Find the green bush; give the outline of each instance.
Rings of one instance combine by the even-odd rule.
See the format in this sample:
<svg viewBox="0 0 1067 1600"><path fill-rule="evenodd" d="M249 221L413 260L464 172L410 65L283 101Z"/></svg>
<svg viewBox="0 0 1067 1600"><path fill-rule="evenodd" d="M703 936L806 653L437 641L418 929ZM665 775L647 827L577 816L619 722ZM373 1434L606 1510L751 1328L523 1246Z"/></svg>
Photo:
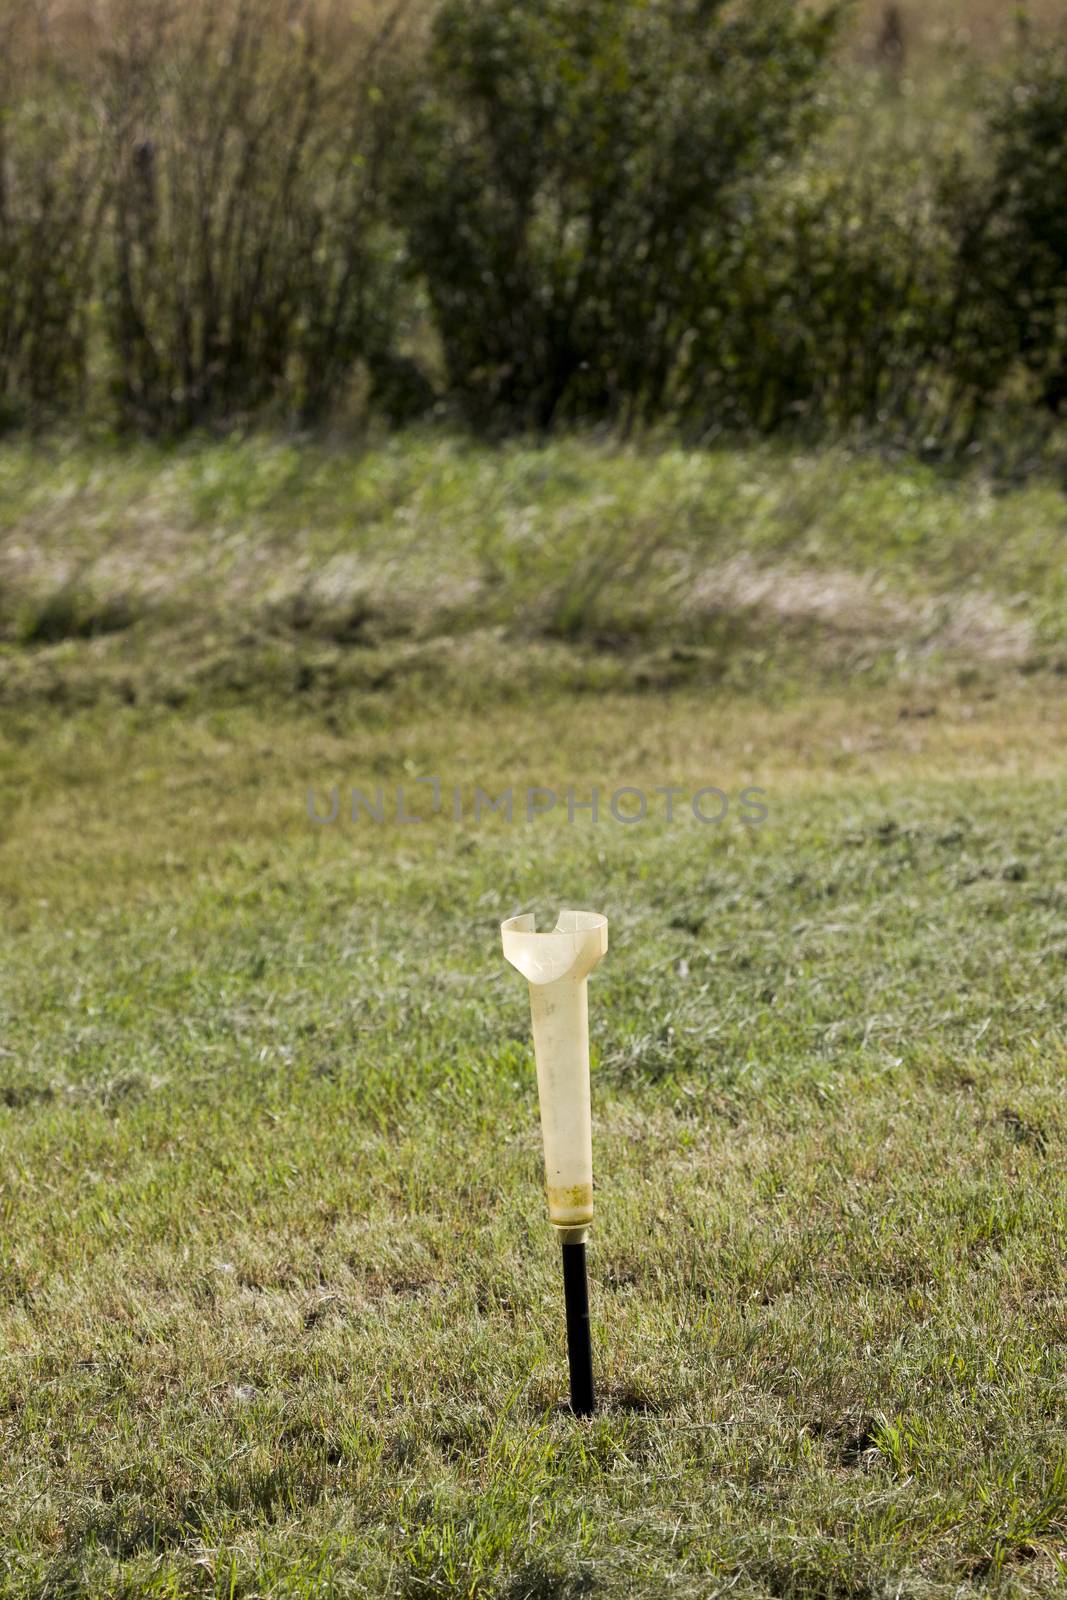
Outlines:
<svg viewBox="0 0 1067 1600"><path fill-rule="evenodd" d="M725 239L713 273L719 290L700 317L675 397L680 414L704 426L708 420L765 432L799 424L834 429L855 427L909 437L965 437L973 421L980 380L952 382L949 371L957 330L954 240L938 209L933 185L923 171L869 163L852 172L821 168L795 175L766 193L750 225Z"/></svg>
<svg viewBox="0 0 1067 1600"><path fill-rule="evenodd" d="M437 18L427 81L414 89L411 133L396 164L395 194L416 267L423 272L443 348L451 392L473 419L543 426L562 418L652 419L666 408L692 333L717 289L713 266L724 235L742 224L755 184L801 141L813 122L821 71L834 37L836 9L815 16L790 0L753 0L741 9L720 0L446 0Z"/></svg>
<svg viewBox="0 0 1067 1600"><path fill-rule="evenodd" d="M964 351L980 343L988 354L997 353L1002 369L1019 360L1031 376L1040 403L1057 412L1067 403L1067 56L1060 54L1031 61L993 105L981 139L987 167L979 175L955 175L947 198L957 232L960 299L970 332Z"/></svg>

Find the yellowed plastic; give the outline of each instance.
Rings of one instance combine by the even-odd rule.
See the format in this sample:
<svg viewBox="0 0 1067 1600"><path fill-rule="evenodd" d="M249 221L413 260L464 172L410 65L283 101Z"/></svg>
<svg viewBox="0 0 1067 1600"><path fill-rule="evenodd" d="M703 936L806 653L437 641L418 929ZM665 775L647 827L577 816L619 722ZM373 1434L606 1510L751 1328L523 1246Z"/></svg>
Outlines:
<svg viewBox="0 0 1067 1600"><path fill-rule="evenodd" d="M504 956L529 982L550 1219L567 1244L584 1239L593 1216L592 1159L587 996L587 978L607 950L607 919L598 913L561 910L554 931L537 933L533 915L516 916L500 925Z"/></svg>

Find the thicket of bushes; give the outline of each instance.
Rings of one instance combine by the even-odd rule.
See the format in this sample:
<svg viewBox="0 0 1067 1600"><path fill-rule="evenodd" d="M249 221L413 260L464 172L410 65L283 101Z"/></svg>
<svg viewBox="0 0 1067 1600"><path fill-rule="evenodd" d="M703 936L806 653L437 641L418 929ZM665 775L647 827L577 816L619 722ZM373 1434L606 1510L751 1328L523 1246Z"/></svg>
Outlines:
<svg viewBox="0 0 1067 1600"><path fill-rule="evenodd" d="M98 410L145 431L170 432L268 413L308 421L324 417L353 390L398 420L443 405L482 428L672 419L697 430L864 423L959 446L1005 393L1055 412L1067 402L1067 65L1048 56L1000 84L971 164L928 161L919 172L861 160L847 170L810 159L813 139L831 111L828 77L840 13L774 0L443 0L425 30L402 7L373 20L332 12L319 0L223 0L210 6L122 0L74 32L26 0L0 26L0 419L13 422Z"/></svg>

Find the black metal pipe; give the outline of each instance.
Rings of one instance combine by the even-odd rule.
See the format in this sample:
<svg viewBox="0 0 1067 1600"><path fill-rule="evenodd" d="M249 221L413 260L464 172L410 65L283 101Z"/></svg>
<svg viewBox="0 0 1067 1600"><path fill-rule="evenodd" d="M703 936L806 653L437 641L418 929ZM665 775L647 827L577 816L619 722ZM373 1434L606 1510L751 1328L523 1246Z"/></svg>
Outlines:
<svg viewBox="0 0 1067 1600"><path fill-rule="evenodd" d="M562 1243L562 1254L572 1412L578 1416L589 1416L595 1408L585 1243Z"/></svg>

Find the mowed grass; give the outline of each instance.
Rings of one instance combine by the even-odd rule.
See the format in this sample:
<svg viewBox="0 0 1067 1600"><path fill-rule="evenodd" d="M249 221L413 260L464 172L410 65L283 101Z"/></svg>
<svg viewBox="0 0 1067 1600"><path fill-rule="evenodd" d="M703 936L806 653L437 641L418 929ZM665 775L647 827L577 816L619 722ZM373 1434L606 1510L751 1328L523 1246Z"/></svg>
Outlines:
<svg viewBox="0 0 1067 1600"><path fill-rule="evenodd" d="M5 754L3 1104L3 1568L6 1593L708 1594L1054 1593L1064 1568L1063 994L1067 963L1062 701L1034 692L972 703L955 692L929 717L899 719L899 700L827 702L775 714L676 698L597 702L512 716L338 734L293 718L265 728L237 712L155 726L54 725ZM526 995L499 955L496 922L520 904L551 914L564 899L607 911L613 944L593 986L598 1213L591 1255L601 1414L587 1425L567 1417L557 1256L544 1215ZM312 824L305 789L410 779L432 769L465 785L626 783L765 787L765 825L581 821Z"/></svg>
<svg viewBox="0 0 1067 1600"><path fill-rule="evenodd" d="M9 635L0 761L0 1586L5 1597L356 1594L546 1600L582 1595L835 1597L1057 1595L1067 1584L1067 1323L1064 992L1067 981L1067 704L1056 668L1061 503L1051 488L986 502L1001 536L981 574L963 525L987 490L923 480L895 517L858 493L867 472L892 495L891 469L844 462L618 457L574 444L572 490L527 485L519 522L511 473L544 457L477 454L455 491L466 511L434 527L421 468L371 535L334 489L321 502L406 593L415 567L388 549L414 517L427 580L413 614L445 665L418 681L346 677L353 656L403 646L329 638L334 677L313 693L278 675L198 685L183 698L116 696L111 674L175 685L209 635L259 663L263 587L201 615L195 563L180 561L166 603L113 634ZM600 1412L586 1423L568 1415L558 1255L545 1215L527 993L498 950L501 917L570 903L606 912L612 944L591 983L597 1215L589 1251ZM746 483L758 465L773 502L775 475L810 474L809 515L791 526L731 513L704 547L677 539L690 582L716 568L722 636L694 643L684 593L635 570L565 632L546 635L533 551L573 526L590 531L613 471L617 517L655 505L642 473L689 472ZM275 519L263 570L317 572L321 523L282 494L254 512L138 517L168 494L147 469L124 511L111 457L68 512L68 545L94 553L97 526L148 569L178 535L211 550L241 529L243 563ZM433 569L457 583L480 501L492 539L512 543L522 583L474 649L477 621L439 625ZM44 550L65 550L62 509L24 480L6 551L22 616L46 594ZM649 649L745 654L746 674L661 683L648 670ZM980 595L1023 648L1005 653L959 622L961 594ZM588 800L595 784L603 811L523 817L527 787ZM474 787L515 790L516 820L473 815ZM957 628L929 649L886 597ZM646 791L647 820L615 822L608 799L623 784ZM712 784L731 802L719 825L696 822L687 800ZM386 821L349 820L351 788L382 790ZM626 605L660 630L653 648L619 626ZM744 787L761 787L767 822L740 820ZM678 529L678 485L660 476L662 520ZM893 536L923 520L928 532L894 563ZM338 821L311 821L308 787L321 814L338 786ZM395 820L397 786L422 823ZM662 785L683 791L666 821ZM860 644L848 613L865 596ZM97 598L118 592L96 568Z"/></svg>

